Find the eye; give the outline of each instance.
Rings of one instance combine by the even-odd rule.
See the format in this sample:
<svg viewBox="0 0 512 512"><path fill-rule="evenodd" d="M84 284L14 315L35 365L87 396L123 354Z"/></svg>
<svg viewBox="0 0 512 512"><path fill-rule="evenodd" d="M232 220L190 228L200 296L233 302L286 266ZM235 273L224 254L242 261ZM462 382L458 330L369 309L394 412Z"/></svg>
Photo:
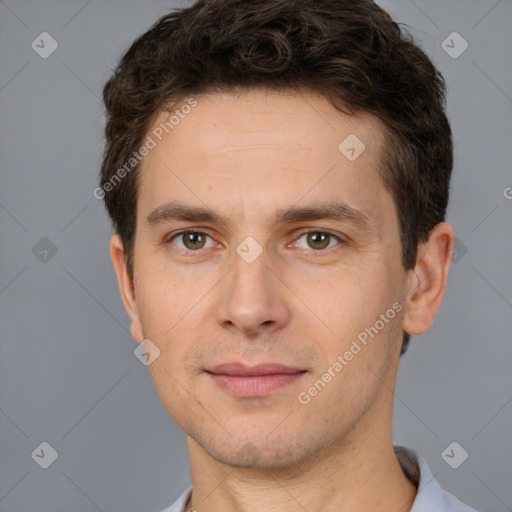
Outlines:
<svg viewBox="0 0 512 512"><path fill-rule="evenodd" d="M310 231L304 233L299 237L295 243L298 246L306 249L310 248L316 251L320 251L331 248L337 245L342 242L341 238L332 234L328 232L318 231ZM308 246L300 245L299 241L304 238ZM333 242L338 242L333 245L330 244Z"/></svg>
<svg viewBox="0 0 512 512"><path fill-rule="evenodd" d="M194 230L184 230L175 234L167 240L167 243L172 243L180 249L187 251L197 251L204 248L209 248L215 246L215 242L211 238L210 236L203 232ZM209 246L205 245L208 237L211 241ZM178 242L173 242L176 240ZM179 242L181 242L181 246Z"/></svg>

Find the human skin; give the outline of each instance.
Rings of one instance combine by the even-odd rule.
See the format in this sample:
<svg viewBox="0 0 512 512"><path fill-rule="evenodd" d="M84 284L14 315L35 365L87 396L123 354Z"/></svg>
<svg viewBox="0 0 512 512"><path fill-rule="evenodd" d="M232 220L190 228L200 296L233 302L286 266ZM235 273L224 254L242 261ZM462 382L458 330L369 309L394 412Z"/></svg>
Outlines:
<svg viewBox="0 0 512 512"><path fill-rule="evenodd" d="M417 336L429 329L442 301L450 265L454 234L448 223L437 224L426 243L420 244L415 269L403 270L399 226L395 205L378 172L383 142L384 125L370 114L350 116L337 110L322 96L312 93L246 91L242 94L215 94L198 96L198 105L153 148L142 163L138 196L133 283L128 276L121 239L114 234L110 247L123 301L131 321L131 334L138 343L149 338L162 352L148 368L163 405L187 437L193 484L192 504L199 512L226 511L288 511L410 510L417 489L403 475L392 449L392 408L403 330ZM259 396L236 396L218 386L207 370L226 362L239 362L249 367L264 363L279 363L304 371L294 382ZM403 308L306 406L297 399L347 351L358 334L374 324L396 302ZM175 201L222 215L224 222L172 220L150 224L146 219L157 207ZM315 206L331 202L341 203L356 213L341 219L308 219L273 222L276 211ZM365 143L366 150L352 163L338 149L339 144L352 133ZM249 236L262 248L262 253L250 263L235 250ZM171 237L184 228L193 228L203 234L204 245L181 236ZM168 113L160 112L153 126L166 120ZM322 232L334 235L321 243ZM309 239L306 230L318 233Z"/></svg>

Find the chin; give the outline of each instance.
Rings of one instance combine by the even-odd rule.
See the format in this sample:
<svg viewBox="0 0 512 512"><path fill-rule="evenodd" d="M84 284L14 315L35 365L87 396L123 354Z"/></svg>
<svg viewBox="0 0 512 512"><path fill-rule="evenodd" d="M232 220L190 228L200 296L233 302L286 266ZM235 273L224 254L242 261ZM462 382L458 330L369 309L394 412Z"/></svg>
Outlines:
<svg viewBox="0 0 512 512"><path fill-rule="evenodd" d="M230 466L251 469L267 470L291 468L305 462L308 459L318 450L322 448L321 446L306 446L303 439L296 442L291 441L289 437L287 441L280 439L274 439L271 443L263 435L261 439L252 441L245 439L240 439L234 442L231 438L225 445L216 444L215 446L208 445L203 442L199 443L206 452L214 459L222 463Z"/></svg>

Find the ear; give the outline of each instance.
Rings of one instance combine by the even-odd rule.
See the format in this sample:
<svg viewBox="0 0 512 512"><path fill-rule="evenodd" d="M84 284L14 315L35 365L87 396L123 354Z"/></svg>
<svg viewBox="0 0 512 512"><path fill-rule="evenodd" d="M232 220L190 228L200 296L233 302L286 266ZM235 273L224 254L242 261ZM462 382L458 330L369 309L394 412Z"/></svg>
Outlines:
<svg viewBox="0 0 512 512"><path fill-rule="evenodd" d="M144 338L136 304L133 283L129 275L127 267L124 246L120 236L116 234L112 236L110 243L110 254L117 277L121 297L126 311L131 321L131 335L138 343L142 342Z"/></svg>
<svg viewBox="0 0 512 512"><path fill-rule="evenodd" d="M419 245L417 259L415 267L409 273L408 288L405 300L405 311L402 326L403 331L412 335L422 334L429 330L440 307L444 296L454 248L454 233L452 227L444 221L434 227L430 233L428 241Z"/></svg>

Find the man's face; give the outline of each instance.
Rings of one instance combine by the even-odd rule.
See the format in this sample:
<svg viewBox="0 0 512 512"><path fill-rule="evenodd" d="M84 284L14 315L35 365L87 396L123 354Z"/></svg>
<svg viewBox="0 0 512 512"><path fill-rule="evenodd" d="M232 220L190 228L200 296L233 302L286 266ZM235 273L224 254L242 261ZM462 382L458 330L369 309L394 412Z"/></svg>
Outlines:
<svg viewBox="0 0 512 512"><path fill-rule="evenodd" d="M407 275L402 268L399 227L394 203L377 172L383 140L383 126L372 116L348 116L335 109L325 98L310 94L281 94L255 91L241 95L218 94L198 97L198 105L163 137L145 158L141 168L134 253L134 286L136 309L131 330L138 342L147 337L160 349L160 355L148 368L162 402L179 426L215 459L231 464L276 467L298 463L347 436L369 413L391 416L391 398L382 381L392 386L401 342L401 303L406 295ZM250 367L263 364L280 364L291 368L292 374L254 377L226 376L230 369L215 368L228 362ZM203 210L210 215L186 219L174 216L177 204L187 209ZM169 117L162 113L148 133ZM326 216L327 206L338 216ZM309 390L318 379L317 392ZM184 229L194 231L188 234L177 234ZM350 361L344 354L352 350Z"/></svg>

